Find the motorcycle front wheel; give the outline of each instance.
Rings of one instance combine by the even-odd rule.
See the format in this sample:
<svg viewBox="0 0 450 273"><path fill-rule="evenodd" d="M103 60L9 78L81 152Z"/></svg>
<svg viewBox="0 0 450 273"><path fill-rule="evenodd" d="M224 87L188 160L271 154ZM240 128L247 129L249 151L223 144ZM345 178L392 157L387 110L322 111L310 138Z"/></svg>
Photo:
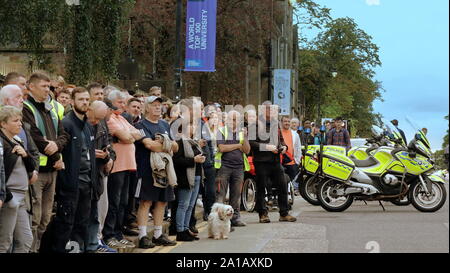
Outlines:
<svg viewBox="0 0 450 273"><path fill-rule="evenodd" d="M317 192L317 185L320 181L319 182L319 178L314 178L314 176L307 176L305 180L299 183L299 191L302 198L312 205L317 206L321 205L319 199L318 201Z"/></svg>
<svg viewBox="0 0 450 273"><path fill-rule="evenodd" d="M409 198L413 206L418 210L422 212L435 212L439 210L445 203L447 194L444 184L432 181L432 188L431 193L428 194L421 184L419 180L417 180L411 185L409 193Z"/></svg>
<svg viewBox="0 0 450 273"><path fill-rule="evenodd" d="M319 184L317 196L321 206L326 210L330 212L343 212L353 204L354 198L352 195L344 195L340 194L345 190L346 185L341 182L331 179L327 179L329 180L324 180Z"/></svg>

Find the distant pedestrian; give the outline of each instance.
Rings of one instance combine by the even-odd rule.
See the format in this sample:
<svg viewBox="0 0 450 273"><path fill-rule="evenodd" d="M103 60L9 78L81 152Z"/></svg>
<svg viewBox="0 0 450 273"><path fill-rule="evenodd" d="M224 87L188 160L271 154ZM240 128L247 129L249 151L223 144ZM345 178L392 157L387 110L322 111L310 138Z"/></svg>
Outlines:
<svg viewBox="0 0 450 273"><path fill-rule="evenodd" d="M352 148L351 147L350 136L348 131L344 128L343 127L343 121L341 117L337 117L335 120L335 128L331 130L330 131L327 135L327 145L333 145L346 147L348 149Z"/></svg>
<svg viewBox="0 0 450 273"><path fill-rule="evenodd" d="M320 130L320 128L317 124L313 129L314 145L320 145L322 142L322 138Z"/></svg>
<svg viewBox="0 0 450 273"><path fill-rule="evenodd" d="M301 142L305 144L312 145L314 144L314 138L312 134L312 122L309 120L305 120L304 123L303 130L301 134ZM307 134L307 130L308 128L309 132Z"/></svg>
<svg viewBox="0 0 450 273"><path fill-rule="evenodd" d="M67 89L63 89L58 93L57 97L57 101L64 107L64 115L71 111L72 110L71 101L71 94Z"/></svg>
<svg viewBox="0 0 450 273"><path fill-rule="evenodd" d="M103 101L105 96L104 97L104 92L101 84L97 83L92 83L87 86L87 91L88 89L91 99L91 101Z"/></svg>
<svg viewBox="0 0 450 273"><path fill-rule="evenodd" d="M395 119L390 122L396 127L396 128L399 132L400 133L403 140L404 145L406 146L408 143L406 136L403 130L402 131L399 127L398 128L399 124L398 120Z"/></svg>

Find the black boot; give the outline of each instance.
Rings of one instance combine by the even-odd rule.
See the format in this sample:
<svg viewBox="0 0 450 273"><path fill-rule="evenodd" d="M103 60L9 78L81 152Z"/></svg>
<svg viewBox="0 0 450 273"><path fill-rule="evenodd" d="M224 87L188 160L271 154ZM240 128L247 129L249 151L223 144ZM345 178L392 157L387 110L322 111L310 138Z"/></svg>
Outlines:
<svg viewBox="0 0 450 273"><path fill-rule="evenodd" d="M176 242L177 241L194 241L194 238L190 235L189 230L186 230L182 232L177 232Z"/></svg>

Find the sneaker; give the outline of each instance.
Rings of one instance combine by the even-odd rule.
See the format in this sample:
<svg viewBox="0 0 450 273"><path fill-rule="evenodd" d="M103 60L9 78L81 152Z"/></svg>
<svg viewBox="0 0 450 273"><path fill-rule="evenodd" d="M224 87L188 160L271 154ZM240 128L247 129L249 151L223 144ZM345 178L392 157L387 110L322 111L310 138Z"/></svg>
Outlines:
<svg viewBox="0 0 450 273"><path fill-rule="evenodd" d="M135 244L130 241L126 239L123 239L119 241L121 243L125 245L127 249L128 248L134 248L136 247Z"/></svg>
<svg viewBox="0 0 450 273"><path fill-rule="evenodd" d="M279 221L282 222L295 222L297 219L294 217L290 215L285 215L287 216L280 216L280 217Z"/></svg>
<svg viewBox="0 0 450 273"><path fill-rule="evenodd" d="M100 243L96 251L96 253L118 253L118 251L112 248L108 247L108 246L101 243Z"/></svg>
<svg viewBox="0 0 450 273"><path fill-rule="evenodd" d="M167 236L166 234L162 234L159 238L156 239L155 237L152 238L152 242L158 246L175 246L177 243L175 241L171 241Z"/></svg>
<svg viewBox="0 0 450 273"><path fill-rule="evenodd" d="M245 223L240 220L236 220L238 221L233 221L231 222L231 226L236 227L242 227L246 226L246 223Z"/></svg>
<svg viewBox="0 0 450 273"><path fill-rule="evenodd" d="M262 223L270 223L270 219L267 214L268 213L261 215L259 217L259 222Z"/></svg>
<svg viewBox="0 0 450 273"><path fill-rule="evenodd" d="M131 229L131 228L127 226L122 230L124 231L122 231L124 235L128 236L132 236L134 237L139 235L140 234L136 231Z"/></svg>
<svg viewBox="0 0 450 273"><path fill-rule="evenodd" d="M121 243L115 238L112 238L108 240L107 239L106 244L107 246L114 249L122 249L126 248L126 245L125 245Z"/></svg>
<svg viewBox="0 0 450 273"><path fill-rule="evenodd" d="M154 248L156 246L148 236L146 236L142 237L139 241L139 248L145 249Z"/></svg>
<svg viewBox="0 0 450 273"><path fill-rule="evenodd" d="M184 242L194 241L194 237L189 233L189 230L188 230L181 232L177 232L176 241L186 241Z"/></svg>

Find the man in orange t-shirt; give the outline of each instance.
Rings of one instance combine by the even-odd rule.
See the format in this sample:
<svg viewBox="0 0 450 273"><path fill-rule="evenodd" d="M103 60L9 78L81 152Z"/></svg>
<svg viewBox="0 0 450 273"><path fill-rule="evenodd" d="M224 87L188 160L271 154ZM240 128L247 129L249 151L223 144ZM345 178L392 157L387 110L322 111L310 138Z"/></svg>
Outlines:
<svg viewBox="0 0 450 273"><path fill-rule="evenodd" d="M286 172L292 181L294 179L298 171L300 163L301 157L301 147L300 138L296 131L291 130L291 119L287 116L283 116L281 120L282 127L281 132L283 136L285 143L288 147L287 153L283 155L283 161L282 163L285 168ZM297 188L296 182L294 185Z"/></svg>

